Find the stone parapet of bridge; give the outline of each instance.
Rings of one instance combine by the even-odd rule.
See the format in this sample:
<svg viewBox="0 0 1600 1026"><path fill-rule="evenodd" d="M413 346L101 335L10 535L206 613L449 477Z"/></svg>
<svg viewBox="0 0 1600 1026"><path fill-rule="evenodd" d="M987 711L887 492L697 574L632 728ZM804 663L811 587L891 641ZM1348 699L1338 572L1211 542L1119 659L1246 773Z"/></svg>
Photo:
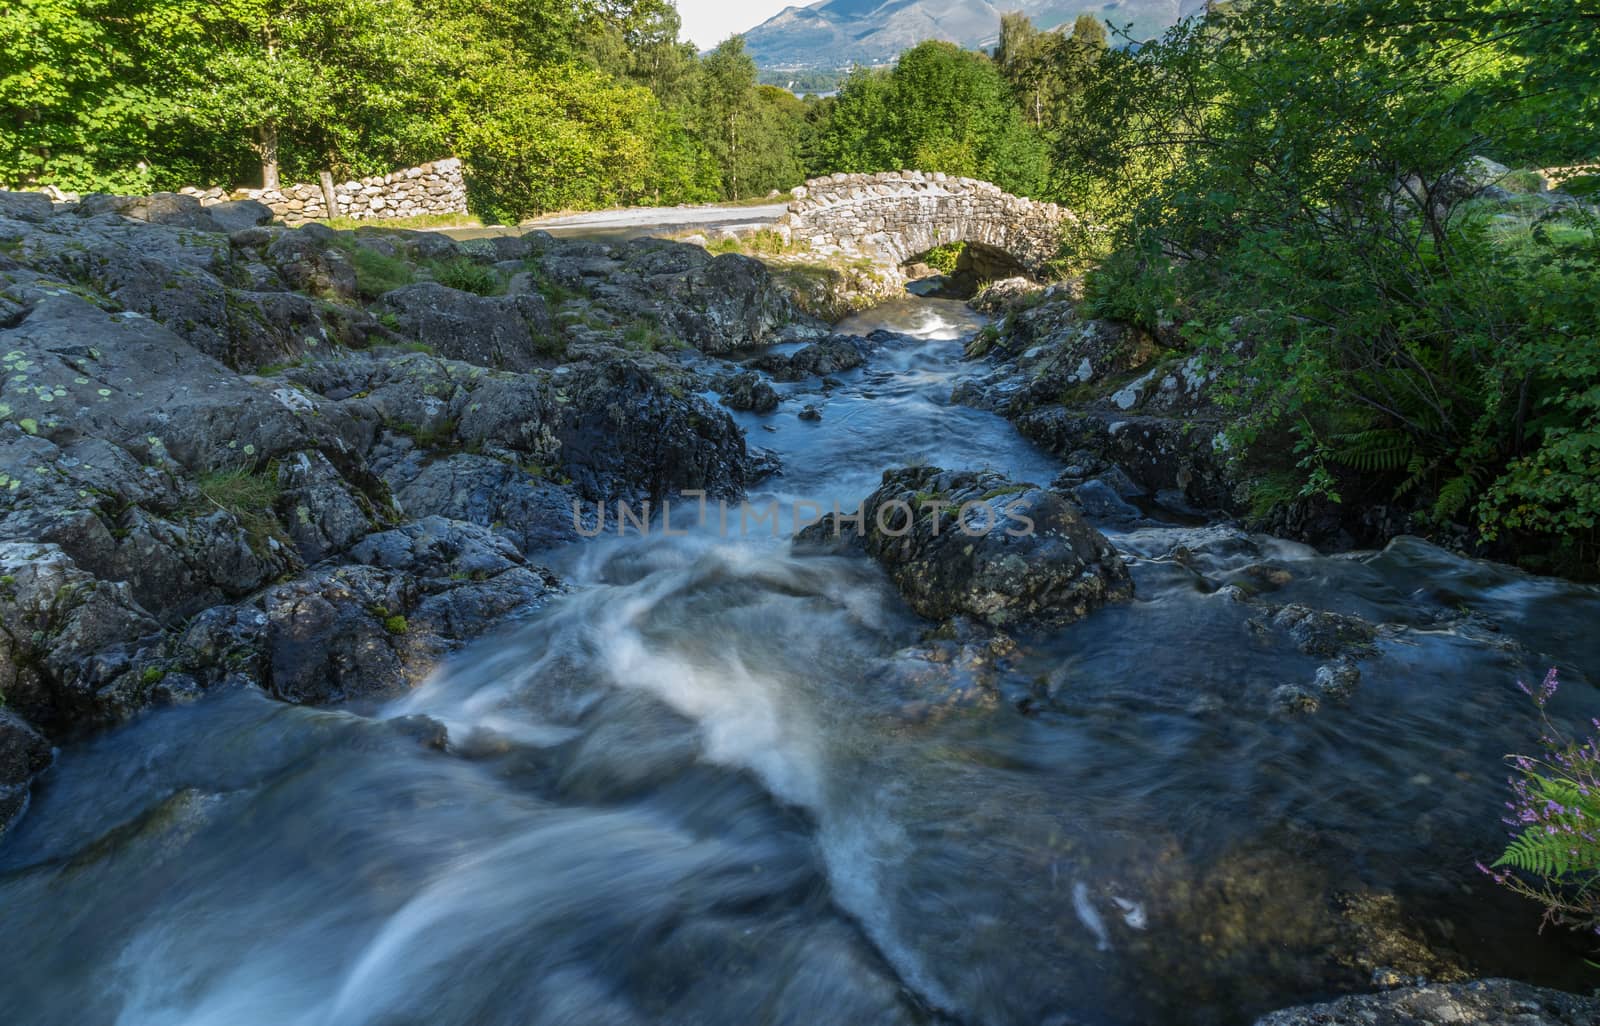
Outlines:
<svg viewBox="0 0 1600 1026"><path fill-rule="evenodd" d="M898 267L941 245L963 242L1005 254L1027 273L1038 277L1059 251L1065 230L1077 224L1079 219L1065 207L1015 196L988 182L917 170L868 174L837 174L815 179L796 189L783 222L791 241L824 251L834 250L861 255Z"/></svg>

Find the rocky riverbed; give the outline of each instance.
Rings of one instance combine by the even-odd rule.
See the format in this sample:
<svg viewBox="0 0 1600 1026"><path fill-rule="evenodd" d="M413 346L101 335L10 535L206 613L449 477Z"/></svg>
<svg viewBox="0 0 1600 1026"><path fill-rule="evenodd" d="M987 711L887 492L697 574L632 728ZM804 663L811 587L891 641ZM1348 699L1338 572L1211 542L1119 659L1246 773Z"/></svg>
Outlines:
<svg viewBox="0 0 1600 1026"><path fill-rule="evenodd" d="M1580 943L1533 933L1537 913L1490 891L1469 864L1495 842L1496 759L1526 734L1510 680L1551 662L1568 669L1578 719L1597 705L1581 689L1600 595L1400 540L1381 552L1338 559L1228 523L1235 496L1199 371L1119 326L1077 320L1068 294L1013 304L1001 331L950 301L905 299L833 327L800 313L790 286L758 260L650 238L604 243L531 234L458 243L434 233L275 227L259 205L91 196L71 206L0 192L0 934L15 939L0 997L25 1022L591 1022L1226 1023L1309 998L1434 982L1267 1017L1266 1023L1600 1022L1600 1002L1521 983L1458 984L1481 974L1578 987ZM663 502L776 510L770 533L662 522ZM969 504L988 505L1031 531L967 532ZM627 538L596 520L621 502L656 528ZM904 525L840 523L856 507L906 509Z"/></svg>

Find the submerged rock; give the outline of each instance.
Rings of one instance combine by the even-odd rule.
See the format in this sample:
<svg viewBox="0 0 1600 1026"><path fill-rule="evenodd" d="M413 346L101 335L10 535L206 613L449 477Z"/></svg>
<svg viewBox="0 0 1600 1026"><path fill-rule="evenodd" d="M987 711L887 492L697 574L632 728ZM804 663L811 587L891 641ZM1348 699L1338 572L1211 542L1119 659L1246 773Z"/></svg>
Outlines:
<svg viewBox="0 0 1600 1026"><path fill-rule="evenodd" d="M1121 559L1107 539L1087 523L1070 501L1056 493L985 471L947 471L929 466L886 471L881 487L863 500L858 521L831 514L800 532L795 541L803 548L839 548L857 543L884 567L910 606L921 615L941 621L962 614L993 627L1023 624L1056 624L1076 621L1104 603L1129 599L1134 587Z"/></svg>

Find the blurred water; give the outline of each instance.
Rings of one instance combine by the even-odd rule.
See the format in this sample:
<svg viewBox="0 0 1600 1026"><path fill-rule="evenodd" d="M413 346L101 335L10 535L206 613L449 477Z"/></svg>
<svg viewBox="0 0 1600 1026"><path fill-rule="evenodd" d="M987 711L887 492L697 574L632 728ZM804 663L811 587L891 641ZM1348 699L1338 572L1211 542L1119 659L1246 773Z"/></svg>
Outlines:
<svg viewBox="0 0 1600 1026"><path fill-rule="evenodd" d="M1560 664L1568 681L1554 709L1572 723L1600 708L1583 671L1600 664L1600 593L1464 560L1407 539L1382 552L1335 557L1234 531L1167 526L1111 534L1133 563L1138 599L1004 651L930 641L873 565L847 557L795 558L770 535L604 538L554 555L574 589L532 621L465 650L424 687L373 716L287 707L245 690L162 711L65 751L20 828L0 846L0 1009L5 1023L321 1026L325 1024L1234 1023L1266 1008L1368 987L1373 962L1414 960L1424 948L1469 971L1574 986L1585 980L1580 945L1537 927L1538 911L1489 889L1470 863L1499 847L1500 755L1531 743L1537 723L1512 682ZM855 504L891 465L987 466L1046 483L1056 466L997 417L947 402L973 315L945 300L904 300L845 328L888 327L904 336L825 394L817 381L782 387L823 409L820 423L740 415L753 441L782 453L786 469L751 498ZM1311 681L1318 664L1223 584L1389 624L1351 702L1296 719L1270 715L1272 689Z"/></svg>

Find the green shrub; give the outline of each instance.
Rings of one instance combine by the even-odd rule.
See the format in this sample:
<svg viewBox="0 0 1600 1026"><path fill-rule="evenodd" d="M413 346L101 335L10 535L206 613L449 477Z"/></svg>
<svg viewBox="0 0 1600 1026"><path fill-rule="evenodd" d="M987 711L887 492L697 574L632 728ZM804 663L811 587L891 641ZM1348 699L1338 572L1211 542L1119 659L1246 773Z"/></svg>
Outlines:
<svg viewBox="0 0 1600 1026"><path fill-rule="evenodd" d="M458 257L451 260L438 263L432 266L433 277L438 283L450 288L483 296L494 295L504 288L501 277L491 268L475 262L465 257Z"/></svg>
<svg viewBox="0 0 1600 1026"><path fill-rule="evenodd" d="M960 258L965 249L965 243L958 242L938 246L926 253L922 258L922 262L943 274L950 274L955 272Z"/></svg>
<svg viewBox="0 0 1600 1026"><path fill-rule="evenodd" d="M352 240L344 247L355 271L357 291L361 298L371 301L386 293L413 283L415 279L413 267L403 260L360 245Z"/></svg>
<svg viewBox="0 0 1600 1026"><path fill-rule="evenodd" d="M670 340L655 322L644 319L632 321L623 331L623 340L627 348L640 351L656 351L669 346Z"/></svg>
<svg viewBox="0 0 1600 1026"><path fill-rule="evenodd" d="M265 548L269 538L281 537L282 531L273 509L282 494L277 484L275 468L270 465L261 471L245 466L215 471L201 476L196 482L203 504L195 512L202 514L213 508L222 510L232 515L246 532L257 549Z"/></svg>

